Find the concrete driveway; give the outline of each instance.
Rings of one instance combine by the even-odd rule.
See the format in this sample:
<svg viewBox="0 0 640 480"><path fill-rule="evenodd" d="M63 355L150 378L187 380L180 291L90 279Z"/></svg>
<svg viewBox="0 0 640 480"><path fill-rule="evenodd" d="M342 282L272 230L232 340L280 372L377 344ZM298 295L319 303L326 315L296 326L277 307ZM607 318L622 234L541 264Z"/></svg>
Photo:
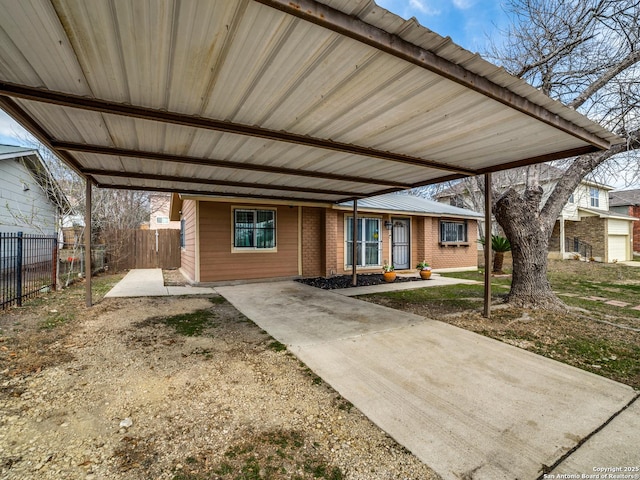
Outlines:
<svg viewBox="0 0 640 480"><path fill-rule="evenodd" d="M239 310L278 340L286 344L295 355L374 422L446 479L542 479L544 471L582 475L595 474L594 468L640 465L637 447L640 443L640 405L632 388L450 325L292 282L275 282L215 288Z"/></svg>

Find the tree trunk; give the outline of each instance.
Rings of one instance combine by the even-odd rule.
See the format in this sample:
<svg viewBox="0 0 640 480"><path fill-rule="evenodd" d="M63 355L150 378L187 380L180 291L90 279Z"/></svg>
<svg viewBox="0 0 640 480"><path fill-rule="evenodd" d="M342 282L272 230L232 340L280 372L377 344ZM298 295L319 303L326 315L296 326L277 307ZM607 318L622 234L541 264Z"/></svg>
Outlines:
<svg viewBox="0 0 640 480"><path fill-rule="evenodd" d="M506 302L514 306L522 308L542 308L556 310L565 310L566 308L551 289L547 276L547 265L548 245L550 234L547 225L541 218L538 209L542 195L542 190L539 186L527 189L521 197L515 190L510 189L497 200L494 209L496 220L503 228L507 237L510 241L513 260L513 270L511 290L507 297Z"/></svg>
<svg viewBox="0 0 640 480"><path fill-rule="evenodd" d="M493 264L493 268L492 273L497 274L504 274L503 270L504 252L499 252L495 251L494 254Z"/></svg>

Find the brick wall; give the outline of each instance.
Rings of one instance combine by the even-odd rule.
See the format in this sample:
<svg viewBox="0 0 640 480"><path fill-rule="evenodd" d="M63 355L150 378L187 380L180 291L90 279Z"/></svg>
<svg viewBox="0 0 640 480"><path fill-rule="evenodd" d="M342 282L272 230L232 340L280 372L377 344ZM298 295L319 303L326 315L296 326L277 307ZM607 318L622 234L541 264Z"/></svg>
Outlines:
<svg viewBox="0 0 640 480"><path fill-rule="evenodd" d="M594 217L583 217L579 222L565 221L565 236L571 239L576 237L592 246L592 254L595 259L599 261L605 261L607 248L606 219L593 216Z"/></svg>
<svg viewBox="0 0 640 480"><path fill-rule="evenodd" d="M338 273L338 263L337 259L339 253L343 253L342 237L344 236L342 226L338 221L338 212L334 210L324 209L324 244L325 248L324 263L324 269L323 276L331 276Z"/></svg>
<svg viewBox="0 0 640 480"><path fill-rule="evenodd" d="M633 252L640 252L640 220L633 221ZM640 206L631 206L629 209L629 215L634 216L632 217L640 218Z"/></svg>
<svg viewBox="0 0 640 480"><path fill-rule="evenodd" d="M468 245L460 246L443 246L439 244L439 218L433 218L425 217L425 243L426 247L424 256L434 269L451 268L477 267L478 261L477 232L477 222L473 220L469 220L467 224Z"/></svg>
<svg viewBox="0 0 640 480"><path fill-rule="evenodd" d="M324 242L323 244L324 230L323 226L324 218L323 209L308 207L302 207L302 275L308 277L325 276L324 267Z"/></svg>

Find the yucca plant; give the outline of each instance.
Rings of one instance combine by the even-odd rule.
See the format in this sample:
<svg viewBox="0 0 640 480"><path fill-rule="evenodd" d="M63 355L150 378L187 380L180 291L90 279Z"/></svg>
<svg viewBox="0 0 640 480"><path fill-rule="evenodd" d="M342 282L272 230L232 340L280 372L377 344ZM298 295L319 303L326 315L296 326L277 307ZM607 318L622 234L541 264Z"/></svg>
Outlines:
<svg viewBox="0 0 640 480"><path fill-rule="evenodd" d="M491 244L492 249L494 253L492 273L497 274L504 274L503 269L504 253L511 250L511 246L509 240L505 237L497 235L492 235ZM484 245L484 239L481 239L479 242Z"/></svg>

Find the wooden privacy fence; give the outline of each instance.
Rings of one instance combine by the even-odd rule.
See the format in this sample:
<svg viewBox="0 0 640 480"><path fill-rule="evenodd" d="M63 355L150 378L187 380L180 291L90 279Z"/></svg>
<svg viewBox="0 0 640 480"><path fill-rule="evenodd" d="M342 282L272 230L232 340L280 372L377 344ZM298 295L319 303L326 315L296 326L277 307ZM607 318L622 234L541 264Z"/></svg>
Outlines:
<svg viewBox="0 0 640 480"><path fill-rule="evenodd" d="M109 253L108 263L111 270L116 270L150 268L161 268L166 269L179 268L181 264L180 239L180 231L176 229L164 229L160 230L136 230L118 231L113 237L106 239Z"/></svg>

